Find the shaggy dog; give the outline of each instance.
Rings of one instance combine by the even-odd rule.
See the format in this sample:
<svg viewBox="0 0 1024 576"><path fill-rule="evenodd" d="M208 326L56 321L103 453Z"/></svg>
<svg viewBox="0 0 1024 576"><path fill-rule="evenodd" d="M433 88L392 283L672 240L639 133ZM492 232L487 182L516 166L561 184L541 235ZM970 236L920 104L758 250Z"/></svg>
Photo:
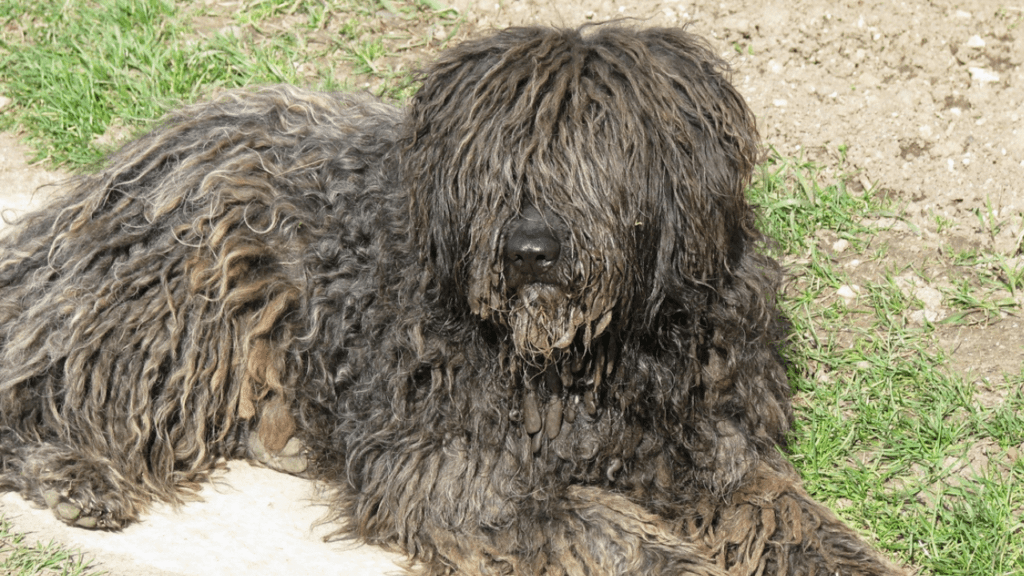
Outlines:
<svg viewBox="0 0 1024 576"><path fill-rule="evenodd" d="M4 238L0 272L0 488L18 491L72 525L116 529L138 518L154 500L177 502L225 458L254 458L280 469L309 475L330 488L339 533L405 552L432 574L606 575L619 574L889 574L897 571L805 492L780 452L792 419L789 384L779 351L787 327L774 302L781 270L767 255L744 193L759 153L754 118L725 75L724 65L701 41L679 30L604 26L584 30L514 29L446 51L424 74L422 87L406 111L364 97L321 94L285 87L233 94L171 114L157 130L123 147L100 173L77 178L69 195L25 219Z"/></svg>

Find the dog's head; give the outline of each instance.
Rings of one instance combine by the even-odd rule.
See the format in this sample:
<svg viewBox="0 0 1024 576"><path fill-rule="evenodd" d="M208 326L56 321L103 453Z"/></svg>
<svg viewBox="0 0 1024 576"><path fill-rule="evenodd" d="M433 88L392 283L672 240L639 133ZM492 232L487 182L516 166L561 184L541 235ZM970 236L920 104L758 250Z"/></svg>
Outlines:
<svg viewBox="0 0 1024 576"><path fill-rule="evenodd" d="M610 326L639 329L660 314L692 306L691 294L721 286L756 232L744 193L759 151L753 116L725 76L725 65L699 39L678 29L635 30L613 26L599 26L581 30L513 29L449 50L424 74L423 85L411 104L409 138L401 160L421 256L432 268L454 304L510 330L518 356L547 360L572 346L586 348Z"/></svg>

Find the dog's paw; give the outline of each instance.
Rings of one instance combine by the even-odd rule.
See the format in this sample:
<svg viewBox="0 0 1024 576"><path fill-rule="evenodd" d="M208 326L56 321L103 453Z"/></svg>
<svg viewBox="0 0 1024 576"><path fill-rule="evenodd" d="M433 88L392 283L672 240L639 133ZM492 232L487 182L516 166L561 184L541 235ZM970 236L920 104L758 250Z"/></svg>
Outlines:
<svg viewBox="0 0 1024 576"><path fill-rule="evenodd" d="M60 521L70 525L90 529L113 529L120 528L123 523L115 521L110 515L101 510L94 510L63 495L57 489L47 488L42 490L42 497L46 505Z"/></svg>
<svg viewBox="0 0 1024 576"><path fill-rule="evenodd" d="M304 444L298 437L291 437L280 451L274 452L267 449L256 431L252 431L248 438L249 455L253 459L274 470L302 477L308 468L308 460Z"/></svg>

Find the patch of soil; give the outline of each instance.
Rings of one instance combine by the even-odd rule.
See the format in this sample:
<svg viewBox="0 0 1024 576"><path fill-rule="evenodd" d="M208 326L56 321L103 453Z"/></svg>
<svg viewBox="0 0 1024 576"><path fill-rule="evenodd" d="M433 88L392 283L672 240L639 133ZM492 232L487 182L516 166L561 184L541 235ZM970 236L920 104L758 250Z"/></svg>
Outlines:
<svg viewBox="0 0 1024 576"><path fill-rule="evenodd" d="M26 159L27 148L13 135L0 132L0 216L0 230L4 227L6 222L31 209L41 207L54 189L51 185L63 180L67 176L60 172L50 171L39 165L29 164Z"/></svg>
<svg viewBox="0 0 1024 576"><path fill-rule="evenodd" d="M976 280L982 271L956 265L956 255L973 251L995 254L1011 267L1021 265L1021 239L1024 234L1024 14L1021 9L981 0L935 0L930 2L736 0L723 4L672 0L454 1L466 19L457 39L475 36L498 26L548 24L574 26L628 16L640 25L685 26L703 36L732 64L734 82L754 109L764 141L785 156L802 156L829 169L855 175L855 180L894 199L903 210L901 220L878 224L885 229L877 239L888 247L884 262L862 263L850 267L853 279L876 277L888 269L903 278L900 288L918 301L922 318L930 320L957 312L947 294L962 278ZM371 550L368 559L322 541L310 527L318 516L301 506L313 494L309 483L255 468L252 474L233 475L248 464L231 463L232 472L224 477L232 495L242 495L219 511L216 505L190 504L176 512L161 510L119 536L68 530L57 524L48 511L32 510L14 494L0 498L0 510L44 542L51 537L99 553L100 567L114 575L224 573L383 573L394 568L390 558ZM978 383L977 402L997 407L1015 386L1004 374L1018 374L1024 360L1024 332L1015 313L997 312L983 321L939 329L937 341L951 356L950 367ZM22 149L11 135L0 135L0 206L22 209L32 197L32 189L57 177L23 162ZM127 540L153 527L163 527L140 540ZM212 487L203 490L212 502L221 496ZM267 492L260 492L257 475L270 484Z"/></svg>

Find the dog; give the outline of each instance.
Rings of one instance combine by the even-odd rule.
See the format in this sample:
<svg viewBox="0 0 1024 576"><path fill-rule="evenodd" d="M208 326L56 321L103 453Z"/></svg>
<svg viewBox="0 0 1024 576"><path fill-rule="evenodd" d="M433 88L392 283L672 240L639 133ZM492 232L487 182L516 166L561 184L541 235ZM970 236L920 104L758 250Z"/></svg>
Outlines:
<svg viewBox="0 0 1024 576"><path fill-rule="evenodd" d="M179 502L224 459L249 458L327 486L338 533L409 554L427 574L605 575L897 574L901 572L806 493L781 451L793 419L783 351L789 325L775 302L782 269L768 254L745 191L761 152L754 117L728 79L727 67L702 40L684 31L604 25L578 29L514 28L447 50L421 74L422 85L406 110L364 96L324 94L283 86L229 93L171 114L155 130L127 144L97 173L76 178L66 194L4 235L0 275L0 487L47 507L66 524L115 530L139 518L153 501Z"/></svg>

